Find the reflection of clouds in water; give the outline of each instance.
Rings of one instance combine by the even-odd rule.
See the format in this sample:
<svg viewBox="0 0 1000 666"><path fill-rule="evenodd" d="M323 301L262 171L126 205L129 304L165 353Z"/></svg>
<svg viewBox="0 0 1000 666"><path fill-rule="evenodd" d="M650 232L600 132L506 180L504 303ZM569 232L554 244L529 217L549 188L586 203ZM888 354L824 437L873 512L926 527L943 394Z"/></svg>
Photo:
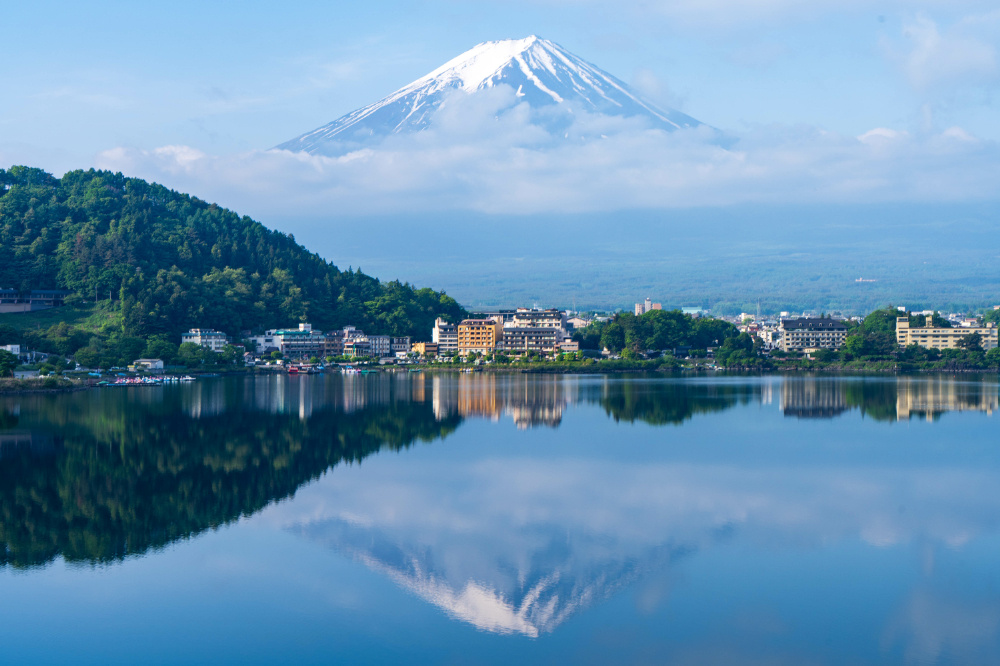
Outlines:
<svg viewBox="0 0 1000 666"><path fill-rule="evenodd" d="M856 537L881 547L925 538L957 547L1000 523L1000 498L990 491L1000 483L1000 473L992 470L795 467L750 468L714 464L660 463L631 464L606 460L543 460L512 458L463 463L437 461L430 464L414 461L396 465L392 459L373 459L360 468L340 468L318 483L300 490L294 503L285 503L264 511L264 519L289 526L334 519L423 535L435 532L522 535L538 524L556 524L578 533L613 537L613 542L647 546L660 543L667 537L699 542L701 535L736 526L742 535L763 541L822 543L831 539Z"/></svg>
<svg viewBox="0 0 1000 666"><path fill-rule="evenodd" d="M995 642L1000 634L1000 597L972 602L962 602L938 596L927 590L918 590L912 594L890 620L882 635L882 649L887 650L902 643L905 662L911 664L961 663L972 664L1000 663L1000 653Z"/></svg>
<svg viewBox="0 0 1000 666"><path fill-rule="evenodd" d="M266 509L259 519L301 533L359 559L457 617L488 631L514 631L528 635L552 629L570 614L679 557L711 547L721 539L739 539L770 547L826 546L841 540L858 539L877 547L920 541L958 547L982 533L995 531L1000 518L1000 498L992 491L1000 480L993 470L784 467L744 469L735 466L661 463L633 464L603 460L544 460L513 458L463 462L372 459L363 468L341 468L298 493L296 500ZM661 594L652 589L636 602L650 609L658 605Z"/></svg>

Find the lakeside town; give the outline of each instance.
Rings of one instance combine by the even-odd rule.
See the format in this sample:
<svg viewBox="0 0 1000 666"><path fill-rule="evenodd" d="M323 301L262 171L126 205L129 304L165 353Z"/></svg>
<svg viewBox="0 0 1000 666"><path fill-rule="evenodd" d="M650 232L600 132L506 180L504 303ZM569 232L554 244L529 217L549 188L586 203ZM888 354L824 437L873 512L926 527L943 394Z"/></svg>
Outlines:
<svg viewBox="0 0 1000 666"><path fill-rule="evenodd" d="M744 313L734 317L711 317L696 307L669 311L649 298L635 304L632 312L594 313L524 307L479 312L453 323L439 317L423 339L366 332L353 325L330 331L317 330L307 321L263 332L241 331L236 337L211 327L189 329L174 344L160 344L164 357L138 357L126 365L103 368L86 364L87 358L58 359L62 366L50 362L52 355L17 344L0 344L0 355L7 354L7 373L16 359L15 377L26 378L56 374L111 372L123 377L133 374L204 370L224 366L287 371L293 374L329 371L362 372L361 367L465 364L476 369L495 364L629 360L639 362L656 359L693 360L702 367L731 367L740 363L715 363L720 347L732 351L738 338L748 341L743 349L758 358L784 358L829 361L849 347L849 334L865 324L866 317L829 314L779 312L775 315ZM998 347L998 305L983 315L913 311L901 306L878 311L883 320L892 320L897 349L916 348L938 353L953 350L988 352ZM709 337L675 336L670 345L637 345L635 341L616 344L597 334L630 317L637 324L679 321L691 327L701 324L711 325ZM29 303L6 303L8 314L60 307L60 294L48 291ZM662 336L650 340L672 341Z"/></svg>

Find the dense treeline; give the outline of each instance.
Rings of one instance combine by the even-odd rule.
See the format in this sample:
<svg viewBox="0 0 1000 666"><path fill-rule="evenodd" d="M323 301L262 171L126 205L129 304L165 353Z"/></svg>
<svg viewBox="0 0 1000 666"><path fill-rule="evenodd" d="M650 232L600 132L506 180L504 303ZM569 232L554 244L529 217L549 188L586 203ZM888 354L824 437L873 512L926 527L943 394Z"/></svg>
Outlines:
<svg viewBox="0 0 1000 666"><path fill-rule="evenodd" d="M0 172L0 288L19 289L64 288L74 293L72 300L107 301L115 314L114 323L124 336L146 339L159 333L174 338L189 327L212 327L234 335L243 330L289 326L305 320L324 330L351 324L375 333L426 337L438 315L454 320L466 314L456 301L443 293L394 281L385 283L355 270L343 271L295 242L293 237L269 229L250 218L153 183L105 171L72 171L59 178L38 169L16 166Z"/></svg>
<svg viewBox="0 0 1000 666"><path fill-rule="evenodd" d="M606 348L615 353L625 352L640 353L646 350L670 350L683 346L702 350L722 344L726 339L739 336L739 330L733 325L722 320L710 318L694 318L679 311L654 310L639 316L627 312L617 314L608 322L597 322L577 333L575 337L583 349L599 349Z"/></svg>

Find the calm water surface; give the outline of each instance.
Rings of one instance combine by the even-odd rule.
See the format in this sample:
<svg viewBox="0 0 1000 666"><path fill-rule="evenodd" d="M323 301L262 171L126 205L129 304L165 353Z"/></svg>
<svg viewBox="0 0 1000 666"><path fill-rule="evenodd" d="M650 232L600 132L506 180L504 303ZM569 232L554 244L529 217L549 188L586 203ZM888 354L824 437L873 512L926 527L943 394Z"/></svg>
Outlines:
<svg viewBox="0 0 1000 666"><path fill-rule="evenodd" d="M302 663L1000 664L1000 449L997 377L811 378L701 378L399 374L202 380L185 386L109 388L65 395L0 397L0 662L13 664Z"/></svg>

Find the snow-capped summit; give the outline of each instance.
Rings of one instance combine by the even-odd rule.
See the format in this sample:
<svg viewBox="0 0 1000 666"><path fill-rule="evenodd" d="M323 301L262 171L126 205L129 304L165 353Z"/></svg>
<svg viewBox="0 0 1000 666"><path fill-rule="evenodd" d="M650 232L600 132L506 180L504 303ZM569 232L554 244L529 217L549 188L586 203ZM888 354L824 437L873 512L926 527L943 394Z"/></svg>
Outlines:
<svg viewBox="0 0 1000 666"><path fill-rule="evenodd" d="M570 114L575 111L644 118L651 126L669 130L700 126L700 122L676 110L661 108L644 99L623 82L550 41L534 36L522 39L494 41L482 43L379 101L350 113L330 123L277 146L281 149L322 154L342 152L346 146L363 144L389 135L420 130L430 125L433 116L447 96L459 91L471 94L505 84L515 91L515 104L525 102L533 108L555 106Z"/></svg>

